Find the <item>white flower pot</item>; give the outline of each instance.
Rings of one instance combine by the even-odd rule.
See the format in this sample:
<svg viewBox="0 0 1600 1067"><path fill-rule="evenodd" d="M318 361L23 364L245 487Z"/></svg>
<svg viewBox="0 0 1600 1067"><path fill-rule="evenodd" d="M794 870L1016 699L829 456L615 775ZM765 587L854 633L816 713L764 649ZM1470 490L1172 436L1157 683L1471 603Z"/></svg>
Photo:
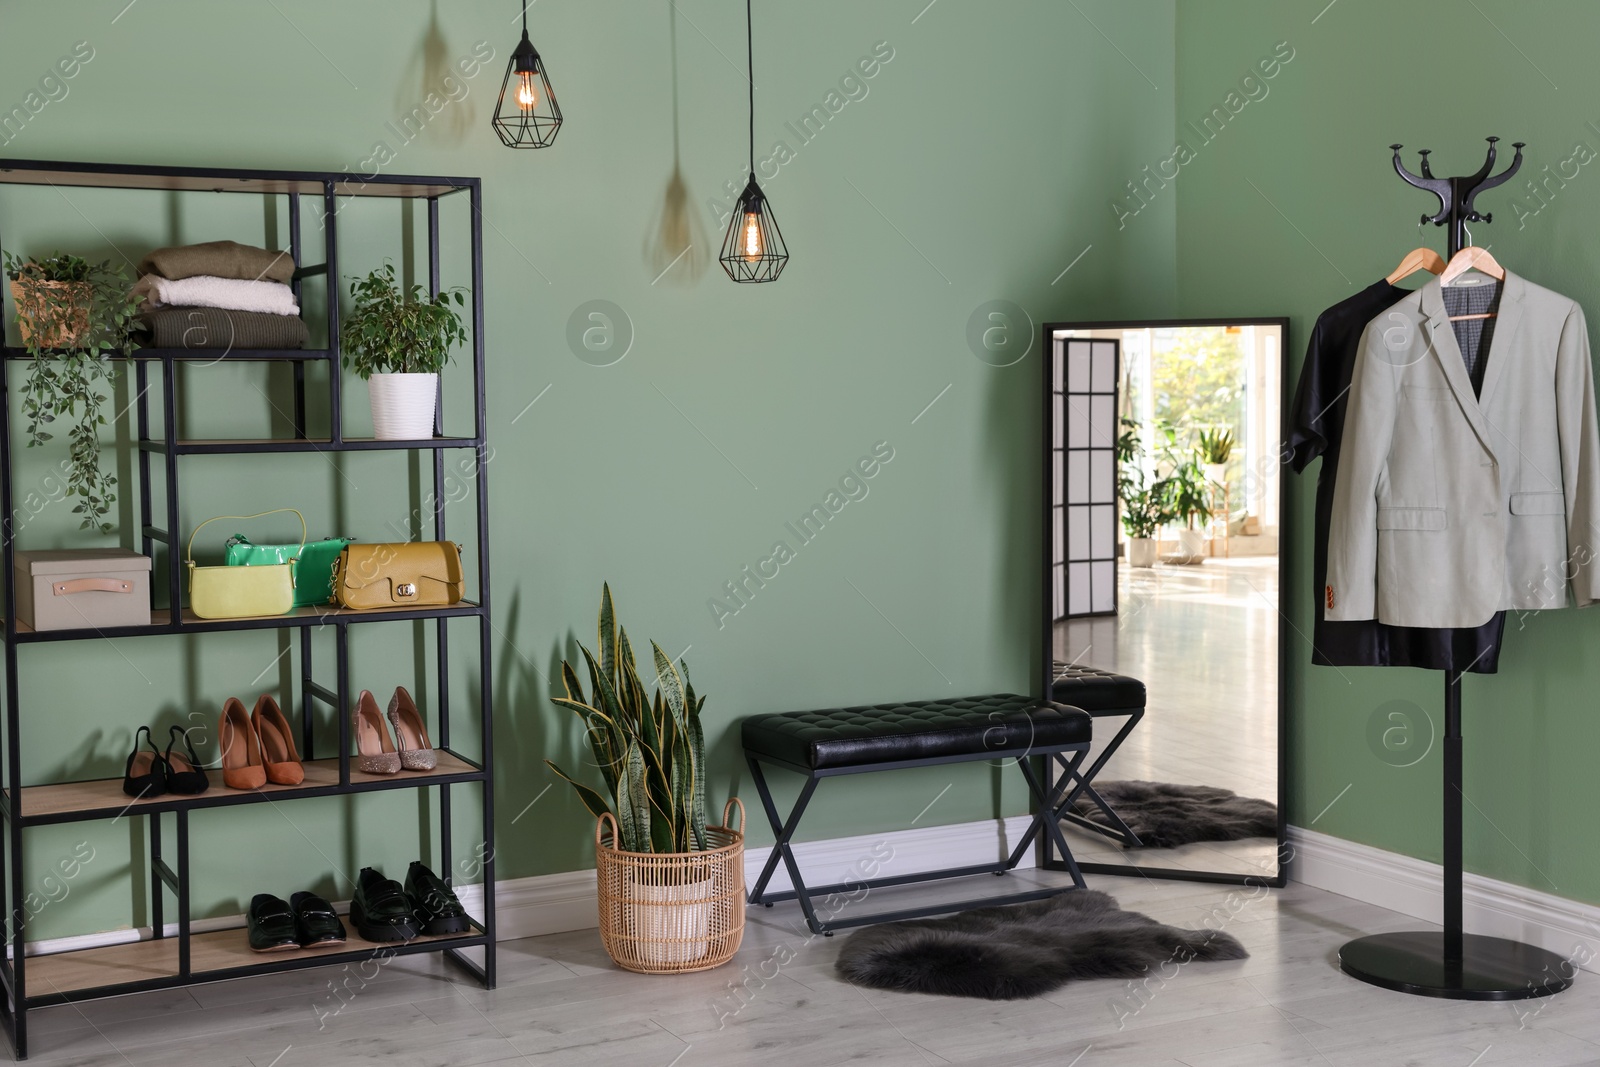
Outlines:
<svg viewBox="0 0 1600 1067"><path fill-rule="evenodd" d="M369 393L375 437L380 440L424 440L433 438L438 376L434 373L374 373L368 380Z"/></svg>
<svg viewBox="0 0 1600 1067"><path fill-rule="evenodd" d="M1187 559L1199 559L1205 554L1205 534L1204 530L1183 528L1178 531L1179 555Z"/></svg>
<svg viewBox="0 0 1600 1067"><path fill-rule="evenodd" d="M1157 541L1151 538L1129 538L1127 543L1128 547L1128 555L1130 566L1138 568L1149 568L1153 566L1157 557Z"/></svg>
<svg viewBox="0 0 1600 1067"><path fill-rule="evenodd" d="M632 912L640 941L637 947L644 962L653 966L678 965L694 962L708 954L715 880L707 879L687 884L659 886L636 881L632 887L637 902Z"/></svg>
<svg viewBox="0 0 1600 1067"><path fill-rule="evenodd" d="M1203 464L1204 475L1209 483L1220 486L1226 485L1226 478L1227 464Z"/></svg>

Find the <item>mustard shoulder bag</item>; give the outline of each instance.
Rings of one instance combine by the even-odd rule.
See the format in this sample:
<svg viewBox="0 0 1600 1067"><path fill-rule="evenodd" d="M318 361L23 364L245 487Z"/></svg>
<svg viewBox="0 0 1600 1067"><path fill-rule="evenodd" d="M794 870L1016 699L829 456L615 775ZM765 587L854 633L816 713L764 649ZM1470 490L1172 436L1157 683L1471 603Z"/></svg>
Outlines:
<svg viewBox="0 0 1600 1067"><path fill-rule="evenodd" d="M281 508L250 515L238 516L224 515L205 520L192 531L186 550L186 561L189 577L189 607L197 617L208 619L223 619L286 614L294 607L294 558L278 565L244 566L197 566L191 555L195 537L206 524L226 519L241 521L279 513L293 513L300 519L302 530L301 547L306 540L306 525L303 515L293 508Z"/></svg>

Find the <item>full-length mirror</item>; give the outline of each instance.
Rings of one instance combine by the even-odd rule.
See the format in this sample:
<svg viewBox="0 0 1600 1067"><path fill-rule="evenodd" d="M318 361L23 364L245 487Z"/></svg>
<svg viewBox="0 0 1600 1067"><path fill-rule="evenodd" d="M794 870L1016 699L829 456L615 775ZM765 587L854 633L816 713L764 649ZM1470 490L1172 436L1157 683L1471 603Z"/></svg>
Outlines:
<svg viewBox="0 0 1600 1067"><path fill-rule="evenodd" d="M1063 822L1067 841L1085 872L1162 874L1171 877L1277 883L1283 837L1282 676L1279 543L1281 418L1287 319L1050 324L1044 328L1045 464L1045 627L1052 698L1093 714L1095 744L1069 791L1076 795Z"/></svg>

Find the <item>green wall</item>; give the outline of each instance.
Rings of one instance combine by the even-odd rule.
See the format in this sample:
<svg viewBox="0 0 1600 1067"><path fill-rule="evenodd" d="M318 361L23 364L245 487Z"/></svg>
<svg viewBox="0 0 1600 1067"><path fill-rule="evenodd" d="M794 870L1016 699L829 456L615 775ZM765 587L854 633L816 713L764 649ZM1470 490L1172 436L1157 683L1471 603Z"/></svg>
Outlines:
<svg viewBox="0 0 1600 1067"><path fill-rule="evenodd" d="M737 720L754 712L1028 688L1037 671L1037 353L1009 368L979 361L967 342L969 318L988 301L1009 300L1042 320L1168 314L1176 309L1177 197L1163 196L1121 223L1104 203L1167 149L1175 123L1173 0L757 3L758 151L785 140L792 155L767 187L795 257L778 286L738 287L685 261L663 276L649 254L673 175L675 98L682 180L700 239L720 239L708 202L744 175L743 11L732 0L681 0L675 75L668 0L543 0L531 17L569 122L553 151L508 152L492 137L487 120L514 34L512 3L387 0L39 4L0 0L0 113L23 104L57 59L85 40L94 56L0 146L0 156L306 169L473 175L484 178L491 469L499 876L527 876L590 866L590 821L540 760L578 761L578 730L546 701L557 662L590 636L601 583L609 579L634 638L689 652L716 761L714 797L749 788L737 756ZM117 774L137 724L211 720L224 698L291 684L296 654L270 633L25 649L27 780ZM195 816L196 915L239 913L252 893L315 887L345 897L355 868L373 862L394 872L435 839L435 815L419 800L393 795L220 810ZM43 190L0 194L0 239L27 252L67 248L116 258L182 239L284 240L283 207L245 198ZM402 457L186 460L185 527L212 514L294 503L314 529L382 540L417 505L416 470ZM885 776L830 788L807 825L818 836L960 821L1025 811L1026 798L992 772ZM38 880L86 840L95 858L31 923L34 938L147 922L142 887L129 905L127 870L147 848L139 826L124 820L31 834L29 889L57 896ZM182 384L185 433L282 433L283 371L226 365L192 373ZM717 619L708 605L880 441L895 455L852 503L735 616ZM393 204L359 205L340 215L343 274L419 259L420 215ZM356 642L353 683L382 691L431 676L425 645L405 627L365 626ZM579 360L568 344L568 317L593 299L623 307L635 333L627 358L604 368ZM495 58L412 138L393 130L481 40ZM25 548L90 544L55 503L24 527ZM893 55L848 104L827 96L874 47ZM840 109L807 144L787 128L817 105ZM42 485L53 457L36 449L19 456L19 484ZM131 544L133 469L124 459L120 542ZM355 426L364 422L364 388L355 382L346 411ZM466 280L458 245L446 254L446 281Z"/></svg>
<svg viewBox="0 0 1600 1067"><path fill-rule="evenodd" d="M1580 0L1386 3L1381 0L1216 0L1179 5L1176 110L1179 127L1208 113L1275 42L1289 41L1296 53L1263 100L1248 104L1178 178L1180 310L1195 315L1290 314L1296 365L1318 312L1390 271L1406 251L1423 242L1416 221L1433 199L1404 185L1391 169L1388 144L1402 142L1414 170L1417 149L1429 148L1438 174L1475 172L1490 134L1512 141L1529 143L1523 173L1479 203L1496 221L1473 231L1508 268L1594 308L1600 276L1592 248L1599 222L1600 72L1586 50L1600 28L1600 10ZM1468 678L1463 689L1466 748L1466 861L1473 871L1577 899L1600 902L1600 854L1590 847L1595 786L1591 759L1600 742L1593 673L1584 663L1600 639L1600 613L1568 611L1509 617L1499 675ZM1326 833L1436 861L1440 858L1440 752L1426 735L1442 732L1442 677L1438 672L1316 667L1309 664L1312 479L1289 477L1288 571L1291 821ZM1393 749L1368 739L1373 718L1414 732L1390 735ZM1425 242L1443 250L1443 233L1429 226Z"/></svg>

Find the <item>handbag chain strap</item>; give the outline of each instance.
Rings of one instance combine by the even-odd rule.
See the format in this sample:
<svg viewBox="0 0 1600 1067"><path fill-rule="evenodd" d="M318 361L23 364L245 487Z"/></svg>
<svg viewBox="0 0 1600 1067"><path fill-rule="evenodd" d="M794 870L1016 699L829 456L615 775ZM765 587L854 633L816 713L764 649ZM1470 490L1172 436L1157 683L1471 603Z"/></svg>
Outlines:
<svg viewBox="0 0 1600 1067"><path fill-rule="evenodd" d="M303 550L307 537L307 527L304 517L298 510L291 508L279 508L249 515L223 515L215 516L202 522L192 531L186 549L186 562L193 567L192 548L195 537L204 526L212 522L228 519L239 521L259 518L278 513L293 513L299 518L302 528L302 534L300 546Z"/></svg>

